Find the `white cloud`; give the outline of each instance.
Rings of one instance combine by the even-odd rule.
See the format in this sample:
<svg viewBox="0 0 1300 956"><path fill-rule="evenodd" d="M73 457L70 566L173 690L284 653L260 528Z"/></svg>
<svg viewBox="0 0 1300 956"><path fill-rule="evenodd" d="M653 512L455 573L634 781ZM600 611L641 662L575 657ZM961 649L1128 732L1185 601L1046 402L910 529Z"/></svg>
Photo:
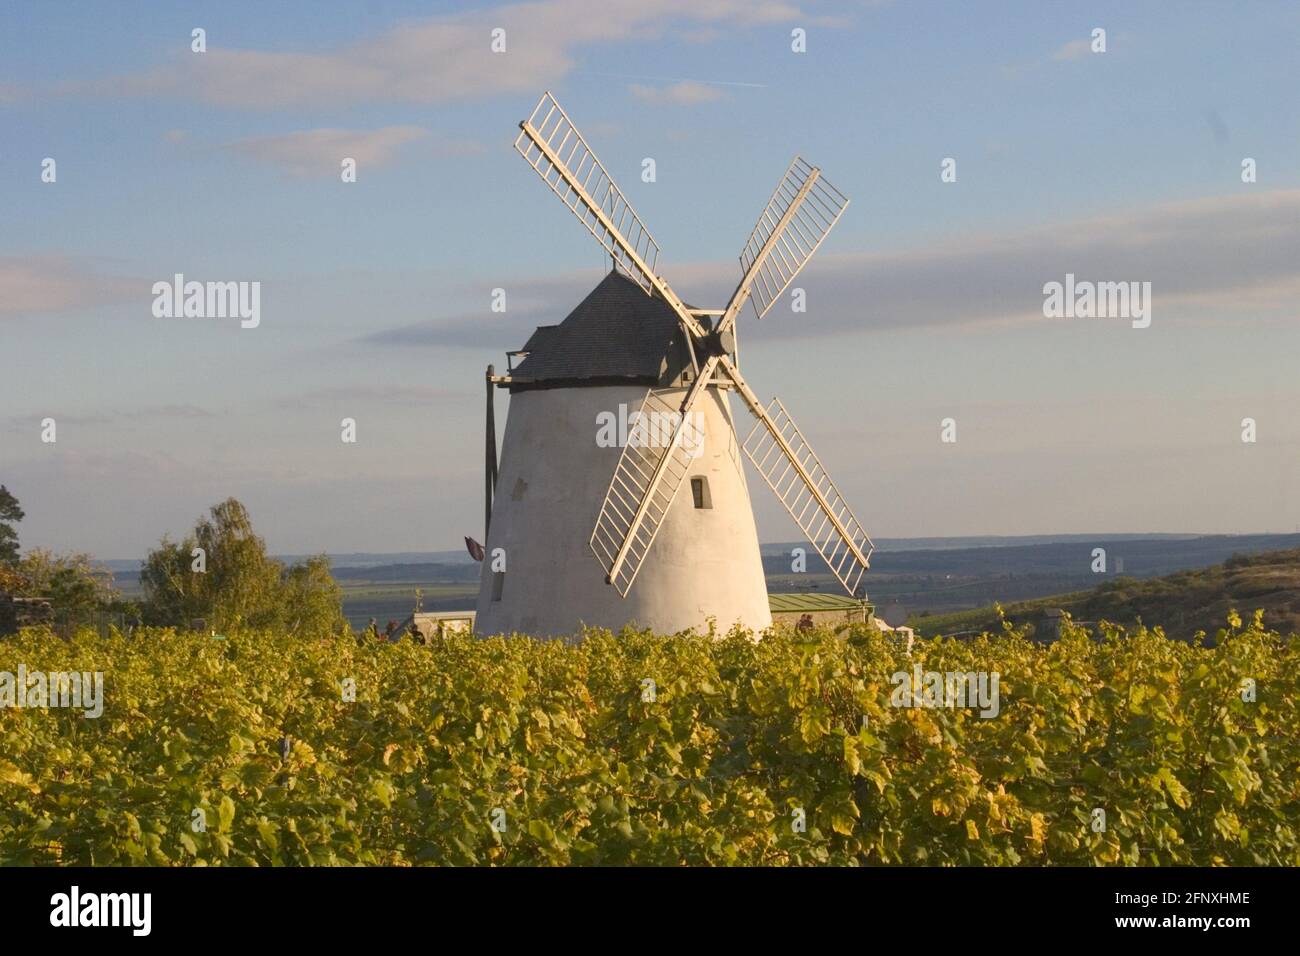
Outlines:
<svg viewBox="0 0 1300 956"><path fill-rule="evenodd" d="M117 410L102 409L86 414L59 412L57 418L60 425L93 426L129 425L133 423L150 422L162 419L194 420L213 418L216 413L192 404L164 404ZM44 417L43 412L33 411L25 414L10 415L0 419L0 426L9 430L33 432L34 424Z"/></svg>
<svg viewBox="0 0 1300 956"><path fill-rule="evenodd" d="M505 93L532 93L570 73L580 48L657 36L670 24L680 23L684 30L712 25L730 27L787 22L804 15L796 5L779 0L541 0L406 22L379 35L321 53L273 52L212 47L202 56L187 53L170 64L145 71L64 87L65 91L128 96L178 96L229 108L273 109L291 106L329 108L373 101L438 102ZM493 53L490 47L492 29L506 29L506 53Z"/></svg>
<svg viewBox="0 0 1300 956"><path fill-rule="evenodd" d="M428 129L412 126L391 126L372 130L353 130L333 128L322 128L299 131L281 135L246 139L229 144L226 148L259 161L278 166L297 176L338 176L343 158L355 159L360 170L386 165L392 161L401 146L428 137Z"/></svg>
<svg viewBox="0 0 1300 956"><path fill-rule="evenodd" d="M55 255L44 256L0 257L0 318L59 312L84 307L122 302L137 298L147 306L150 300L149 283L97 273L82 261Z"/></svg>
<svg viewBox="0 0 1300 956"><path fill-rule="evenodd" d="M1076 60L1088 56L1091 52L1091 41L1087 39L1077 39L1065 43L1055 51L1052 58L1058 61Z"/></svg>
<svg viewBox="0 0 1300 956"><path fill-rule="evenodd" d="M1225 196L1169 203L998 234L970 234L918 248L885 252L834 254L834 235L797 281L816 304L816 321L799 322L778 304L762 324L763 337L815 336L877 329L1057 321L1042 318L1043 285L1072 273L1082 281L1151 281L1156 323L1187 316L1244 322L1272 316L1300 318L1300 189ZM515 281L509 321L488 323L476 312L387 330L367 337L372 344L398 346L518 347L536 325L558 322L595 283L591 274L583 273ZM666 270L667 279L682 298L707 307L720 307L739 278L733 261L681 265Z"/></svg>
<svg viewBox="0 0 1300 956"><path fill-rule="evenodd" d="M441 406L451 402L464 401L467 397L466 392L424 384L410 384L389 383L381 385L340 385L321 388L298 394L287 395L280 401L285 407L300 408L343 402L365 405L384 404L404 406L412 405Z"/></svg>
<svg viewBox="0 0 1300 956"><path fill-rule="evenodd" d="M634 96L646 102L658 104L690 105L722 99L726 95L718 87L695 81L685 80L665 87L657 87L638 84L630 84L629 89Z"/></svg>

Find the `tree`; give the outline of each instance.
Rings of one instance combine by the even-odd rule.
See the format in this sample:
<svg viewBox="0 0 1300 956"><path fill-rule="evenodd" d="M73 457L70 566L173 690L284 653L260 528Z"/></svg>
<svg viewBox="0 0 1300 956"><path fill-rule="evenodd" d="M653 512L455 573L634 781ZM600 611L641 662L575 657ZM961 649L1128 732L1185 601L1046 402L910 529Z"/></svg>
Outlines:
<svg viewBox="0 0 1300 956"><path fill-rule="evenodd" d="M194 535L197 548L202 549L206 570L207 594L212 602L209 617L221 627L230 628L243 626L266 627L277 623L283 565L267 556L265 542L253 532L251 519L245 507L235 499L231 498L211 508L210 518L199 520Z"/></svg>
<svg viewBox="0 0 1300 956"><path fill-rule="evenodd" d="M140 572L144 595L142 608L147 623L176 627L200 618L221 629L244 627L287 629L294 634L325 633L343 627L342 592L330 574L328 558L321 556L287 568L267 554L264 540L255 534L247 509L233 497L211 508L209 517L199 519L193 532L177 543L164 536L158 548L150 552Z"/></svg>
<svg viewBox="0 0 1300 956"><path fill-rule="evenodd" d="M26 595L47 598L57 612L87 613L98 610L113 602L118 597L111 572L94 565L92 556L81 553L56 555L46 549L33 549L17 563L17 570L26 582L24 590Z"/></svg>
<svg viewBox="0 0 1300 956"><path fill-rule="evenodd" d="M25 515L16 498L4 485L0 485L0 564L17 564L19 557L18 536L13 524L21 521Z"/></svg>
<svg viewBox="0 0 1300 956"><path fill-rule="evenodd" d="M342 590L332 576L328 558L322 554L290 567L284 575L280 605L284 617L277 623L292 635L324 634L339 630L342 622Z"/></svg>
<svg viewBox="0 0 1300 956"><path fill-rule="evenodd" d="M158 548L149 553L141 569L140 580L144 593L141 609L143 618L146 623L164 626L177 626L202 617L210 610L210 601L207 595L207 579L205 575L191 572L191 553L196 544L192 535L177 544L164 535Z"/></svg>
<svg viewBox="0 0 1300 956"><path fill-rule="evenodd" d="M0 563L0 594L21 595L27 593L30 583L26 577L15 566Z"/></svg>

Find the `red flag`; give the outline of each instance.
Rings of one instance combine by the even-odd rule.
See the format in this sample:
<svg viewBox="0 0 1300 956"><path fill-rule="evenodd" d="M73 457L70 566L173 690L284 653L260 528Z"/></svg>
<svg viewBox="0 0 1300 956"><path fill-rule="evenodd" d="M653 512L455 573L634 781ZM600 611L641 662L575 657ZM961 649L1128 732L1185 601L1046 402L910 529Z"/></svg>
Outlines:
<svg viewBox="0 0 1300 956"><path fill-rule="evenodd" d="M483 546L467 535L464 539L468 552L475 561L482 562L485 557L485 552Z"/></svg>

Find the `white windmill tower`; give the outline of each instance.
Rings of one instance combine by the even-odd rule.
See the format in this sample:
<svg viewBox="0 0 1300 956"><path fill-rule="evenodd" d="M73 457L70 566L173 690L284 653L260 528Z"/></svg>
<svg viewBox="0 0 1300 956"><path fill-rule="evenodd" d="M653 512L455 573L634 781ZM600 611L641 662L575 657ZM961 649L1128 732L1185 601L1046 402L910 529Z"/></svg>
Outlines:
<svg viewBox="0 0 1300 956"><path fill-rule="evenodd" d="M524 123L514 146L603 246L616 267L560 325L538 328L522 351L523 361L501 377L488 368L487 535L476 622L479 633L572 634L583 624L618 628L631 621L664 634L701 626L711 617L724 630L737 623L759 632L771 623L758 542L740 454L744 452L850 595L856 594L874 546L779 399L764 405L737 369L735 321L747 301L762 318L825 239L849 201L798 156L777 186L740 256L743 277L724 310L697 309L684 304L655 270L659 246L549 91ZM492 387L508 387L512 402L497 469ZM757 422L744 441L738 439L727 394L736 391ZM611 419L625 443L608 448Z"/></svg>

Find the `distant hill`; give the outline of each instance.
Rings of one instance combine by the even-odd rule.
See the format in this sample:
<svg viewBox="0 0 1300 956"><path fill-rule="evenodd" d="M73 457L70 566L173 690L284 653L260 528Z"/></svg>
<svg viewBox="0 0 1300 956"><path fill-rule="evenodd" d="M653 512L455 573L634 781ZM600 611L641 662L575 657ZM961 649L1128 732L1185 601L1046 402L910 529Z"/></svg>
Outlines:
<svg viewBox="0 0 1300 956"><path fill-rule="evenodd" d="M1262 608L1266 627L1285 633L1300 633L1300 549L1233 556L1219 565L1142 580L1118 576L1092 589L1004 605L1005 618L1017 624L1038 625L1047 609L1056 607L1069 613L1075 621L1110 621L1127 625L1139 620L1149 626L1162 626L1168 636L1188 641L1200 630L1212 636L1234 608L1245 618ZM912 616L910 623L926 636L1000 629L998 615L994 606L948 614Z"/></svg>
<svg viewBox="0 0 1300 956"><path fill-rule="evenodd" d="M981 549L1045 545L1107 542L1150 541L1178 542L1210 537L1230 537L1225 535L1208 535L1204 533L1160 533L1156 532L1116 533L1099 532L1028 535L988 535L900 538L876 537L872 539L878 553L925 550ZM807 547L804 541L762 543L760 548L762 555L779 555L788 554L793 547ZM1235 535L1231 537L1277 537L1276 533L1257 535Z"/></svg>
<svg viewBox="0 0 1300 956"><path fill-rule="evenodd" d="M991 575L1070 575L1084 582L1092 579L1093 548L1105 547L1110 568L1116 573L1144 577L1223 562L1235 554L1300 548L1300 534L1216 535L1152 535L1146 536L1103 534L1092 536L1078 535L1039 540L1035 538L974 539L985 543L970 544L971 539L880 539L871 561L871 577L899 574ZM825 571L825 565L805 542L793 542L786 545L763 545L764 563L770 575L789 572L790 550L798 547L806 550L808 573ZM920 543L942 541L960 542L948 545Z"/></svg>
<svg viewBox="0 0 1300 956"><path fill-rule="evenodd" d="M349 566L333 568L333 575L340 583L363 582L390 583L436 581L440 582L469 581L477 583L480 577L481 565L471 559L465 562L447 563L406 563L379 565L367 567Z"/></svg>
<svg viewBox="0 0 1300 956"><path fill-rule="evenodd" d="M1064 536L1052 541L982 538L979 544L950 548L913 546L920 540L887 543L887 539L880 539L863 583L880 616L894 626L923 614L947 615L1000 603L1004 606L1092 588L1102 581L1127 576L1143 579L1220 564L1234 555L1300 548L1300 534L1216 535L1139 537L1101 534ZM840 589L817 555L806 544L790 543L783 552L764 549L763 561L770 592ZM802 546L807 554L806 573L792 573L791 549ZM1106 574L1093 573L1095 548L1106 550Z"/></svg>
<svg viewBox="0 0 1300 956"><path fill-rule="evenodd" d="M951 561L937 555L969 552L956 558L985 566L990 561L1019 566L1017 570L1042 566L1045 555L1058 556L1065 565L1077 565L1077 554L1094 546L1107 546L1123 557L1127 553L1140 566L1125 569L1137 574L1172 563L1185 567L1214 553L1216 561L1238 551L1300 547L1300 534L1254 534L1212 535L1185 533L1097 533L1002 536L975 536L873 539L876 547L873 571L878 560L892 563L904 570L942 565L945 571L952 570ZM463 546L452 550L419 552L327 552L333 568L371 568L398 565L463 565L475 563ZM811 551L806 541L761 543L761 554L775 565L788 568L790 552L796 547ZM97 562L117 574L137 572L142 562L142 558L97 558ZM293 563L313 555L285 553L272 555L284 563ZM809 557L810 572L820 563L814 552ZM923 552L904 557L901 552ZM1057 556L1048 560L1055 565Z"/></svg>

